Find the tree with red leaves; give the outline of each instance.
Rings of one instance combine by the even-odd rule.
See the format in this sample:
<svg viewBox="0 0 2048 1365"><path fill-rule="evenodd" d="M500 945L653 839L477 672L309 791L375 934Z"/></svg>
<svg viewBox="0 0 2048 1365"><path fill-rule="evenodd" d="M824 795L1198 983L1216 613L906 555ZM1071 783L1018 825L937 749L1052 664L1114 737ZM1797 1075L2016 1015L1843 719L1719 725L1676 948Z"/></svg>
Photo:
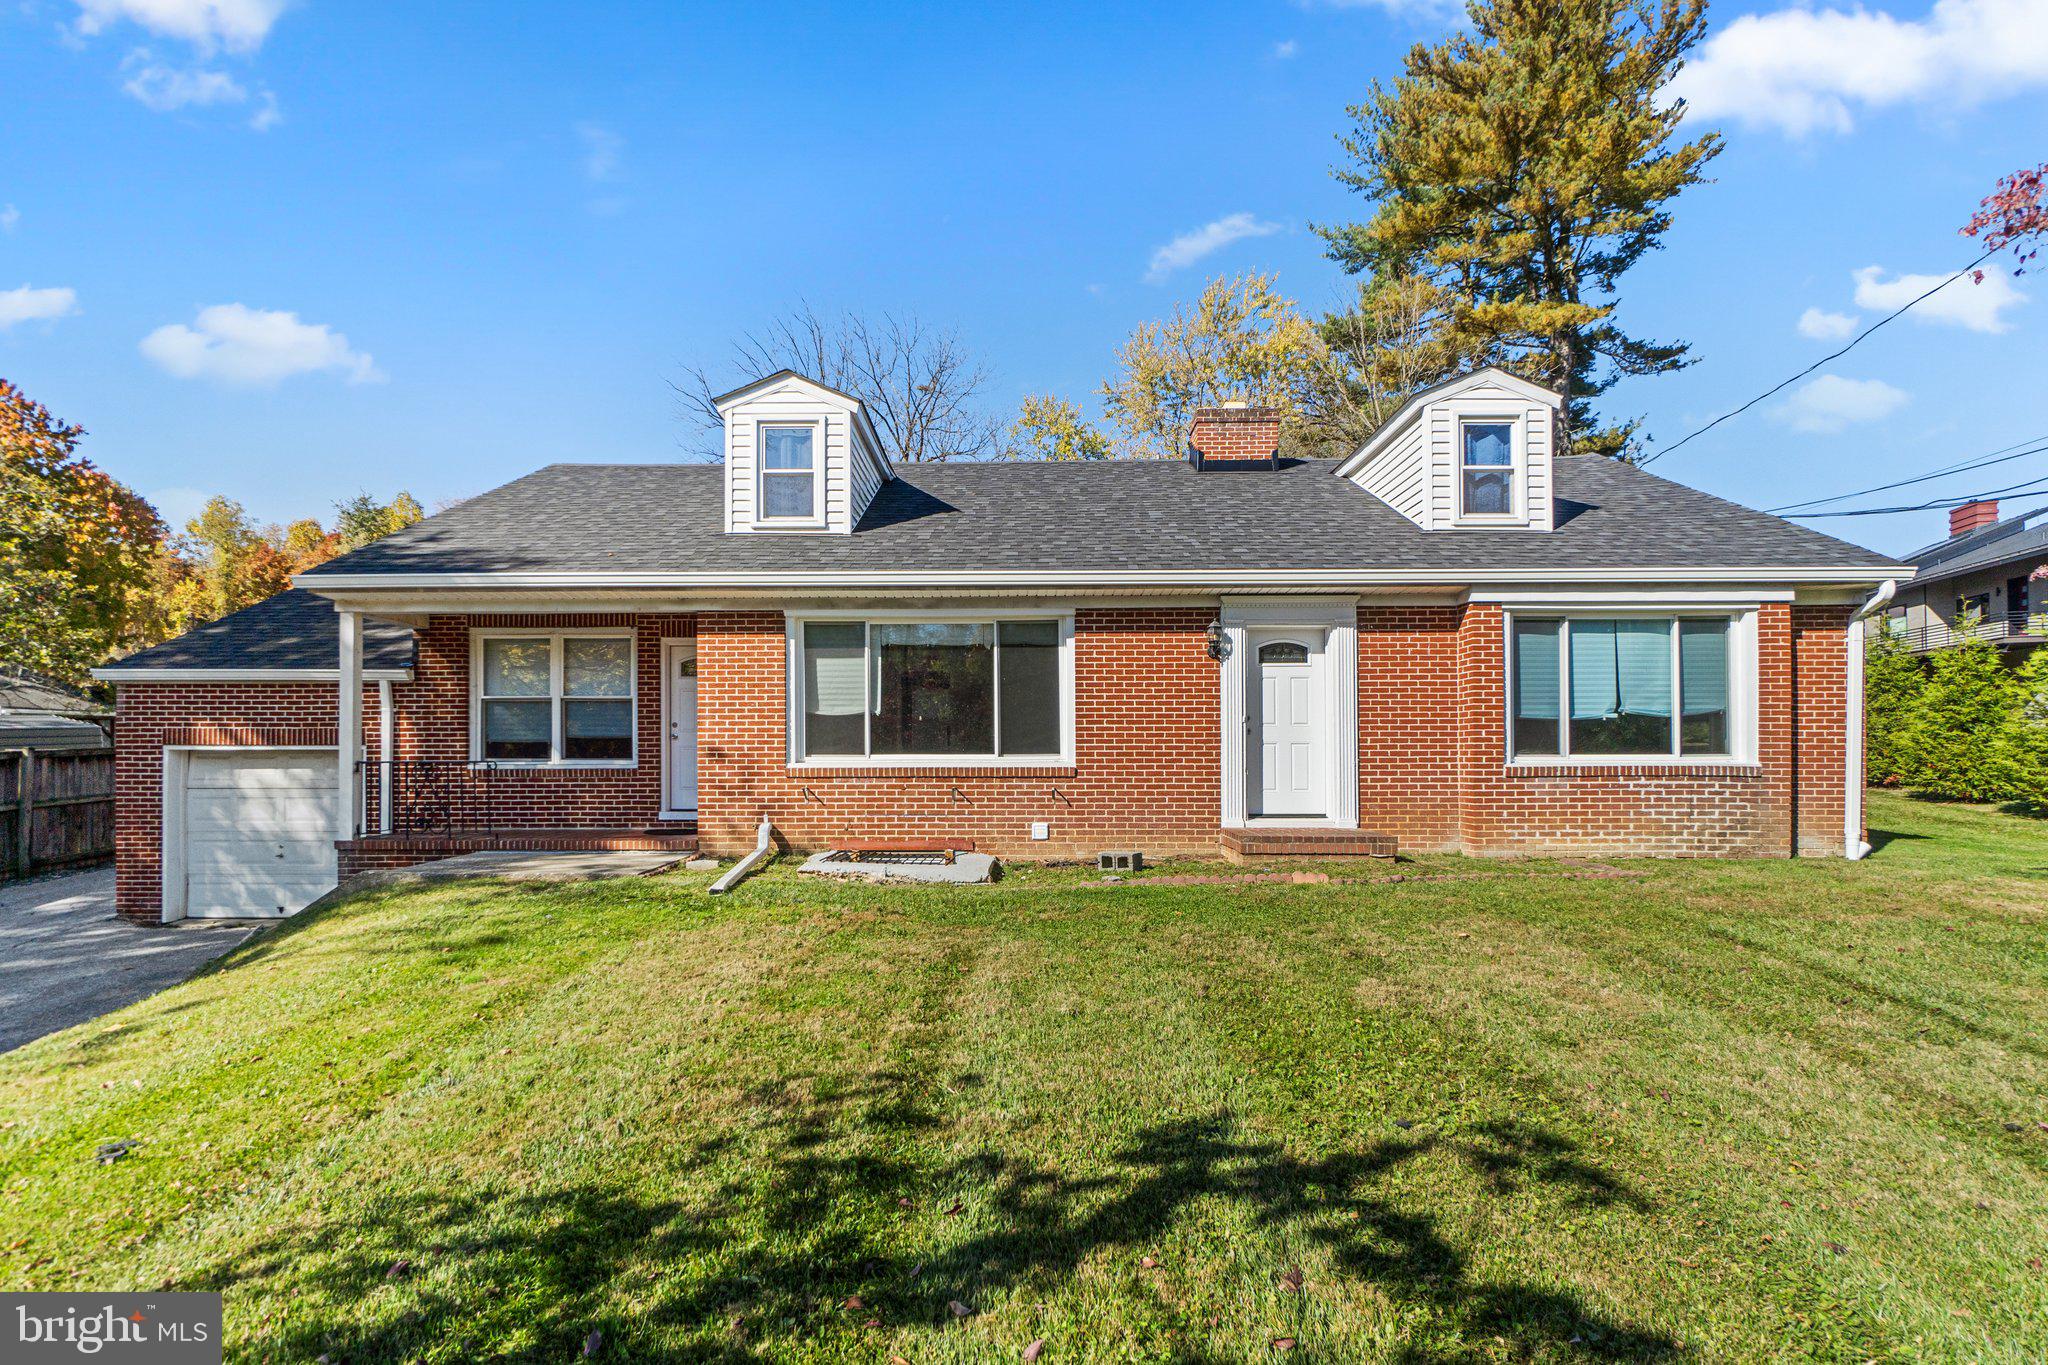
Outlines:
<svg viewBox="0 0 2048 1365"><path fill-rule="evenodd" d="M1961 230L1964 235L1981 239L1989 252L2012 246L2015 256L2015 275L2024 274L2027 263L2037 257L2048 230L2048 163L2029 170L2023 169L1999 180L1996 190L1981 201L1978 211ZM1985 272L1976 269L1972 275L1981 284Z"/></svg>

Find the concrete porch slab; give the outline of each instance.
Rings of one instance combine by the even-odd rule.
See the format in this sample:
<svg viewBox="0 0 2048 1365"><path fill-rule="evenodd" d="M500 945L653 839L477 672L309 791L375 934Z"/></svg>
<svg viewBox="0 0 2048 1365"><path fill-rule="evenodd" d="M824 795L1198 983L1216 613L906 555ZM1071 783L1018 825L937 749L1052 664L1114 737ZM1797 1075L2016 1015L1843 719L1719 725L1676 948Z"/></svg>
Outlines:
<svg viewBox="0 0 2048 1365"><path fill-rule="evenodd" d="M945 884L973 884L991 882L994 878L996 860L989 854L959 853L948 863L891 863L858 861L858 851L854 860L835 859L831 850L812 855L797 869L802 873L825 876L859 878L876 881L909 881Z"/></svg>

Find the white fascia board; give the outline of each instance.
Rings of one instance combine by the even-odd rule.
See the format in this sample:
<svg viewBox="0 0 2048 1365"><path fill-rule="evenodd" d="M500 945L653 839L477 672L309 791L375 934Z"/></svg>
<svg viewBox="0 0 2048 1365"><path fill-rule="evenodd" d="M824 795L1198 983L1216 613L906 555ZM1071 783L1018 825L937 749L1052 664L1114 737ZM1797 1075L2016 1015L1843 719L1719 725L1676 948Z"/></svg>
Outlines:
<svg viewBox="0 0 2048 1365"><path fill-rule="evenodd" d="M103 669L92 669L92 675L101 681L120 681L124 685L136 681L341 681L341 669L128 669L114 665ZM362 669L362 681L412 681L412 669Z"/></svg>
<svg viewBox="0 0 2048 1365"><path fill-rule="evenodd" d="M928 589L939 595L997 587L1073 588L1176 587L1231 589L1361 588L1382 585L1572 584L1715 583L1774 584L1817 583L1874 584L1904 575L1895 564L1839 566L1794 565L1765 567L1627 566L1576 569L1553 566L1488 569L1369 569L1253 570L1239 569L1123 571L1087 570L816 571L794 572L631 573L577 572L405 574L331 574L298 578L295 583L317 593L483 589L688 590L818 590L842 592L889 588Z"/></svg>

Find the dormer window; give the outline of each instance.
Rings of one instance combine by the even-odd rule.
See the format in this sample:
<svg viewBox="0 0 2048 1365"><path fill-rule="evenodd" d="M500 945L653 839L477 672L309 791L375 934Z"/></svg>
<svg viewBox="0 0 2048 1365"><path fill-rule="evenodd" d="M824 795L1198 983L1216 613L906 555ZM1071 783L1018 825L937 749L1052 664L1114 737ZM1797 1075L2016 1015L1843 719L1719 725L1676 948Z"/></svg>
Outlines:
<svg viewBox="0 0 2048 1365"><path fill-rule="evenodd" d="M1461 469L1461 515L1468 517L1505 517L1514 515L1514 423L1509 421L1464 421L1460 425Z"/></svg>
<svg viewBox="0 0 2048 1365"><path fill-rule="evenodd" d="M762 453L761 484L761 520L765 522L809 522L817 516L819 467L815 426L764 426L759 427Z"/></svg>

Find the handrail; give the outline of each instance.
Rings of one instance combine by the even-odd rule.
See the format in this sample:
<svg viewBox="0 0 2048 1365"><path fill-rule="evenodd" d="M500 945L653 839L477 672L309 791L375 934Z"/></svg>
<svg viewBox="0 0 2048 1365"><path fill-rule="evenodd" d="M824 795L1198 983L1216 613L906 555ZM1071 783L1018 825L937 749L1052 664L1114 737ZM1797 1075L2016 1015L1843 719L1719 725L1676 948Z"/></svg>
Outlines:
<svg viewBox="0 0 2048 1365"><path fill-rule="evenodd" d="M364 759L355 764L360 790L376 789L380 802L389 790L389 811L380 811L380 827L394 833L491 833L495 823L495 778L500 765L491 760L427 759Z"/></svg>
<svg viewBox="0 0 2048 1365"><path fill-rule="evenodd" d="M1991 642L2020 641L2048 641L2048 611L2003 612L1964 624L1954 624L1938 620L1928 625L1908 628L1898 624L1895 620L1878 619L1878 629L1872 632L1873 639L1879 635L1901 642L1909 649L1917 652L1939 648L1959 642L1979 640Z"/></svg>

